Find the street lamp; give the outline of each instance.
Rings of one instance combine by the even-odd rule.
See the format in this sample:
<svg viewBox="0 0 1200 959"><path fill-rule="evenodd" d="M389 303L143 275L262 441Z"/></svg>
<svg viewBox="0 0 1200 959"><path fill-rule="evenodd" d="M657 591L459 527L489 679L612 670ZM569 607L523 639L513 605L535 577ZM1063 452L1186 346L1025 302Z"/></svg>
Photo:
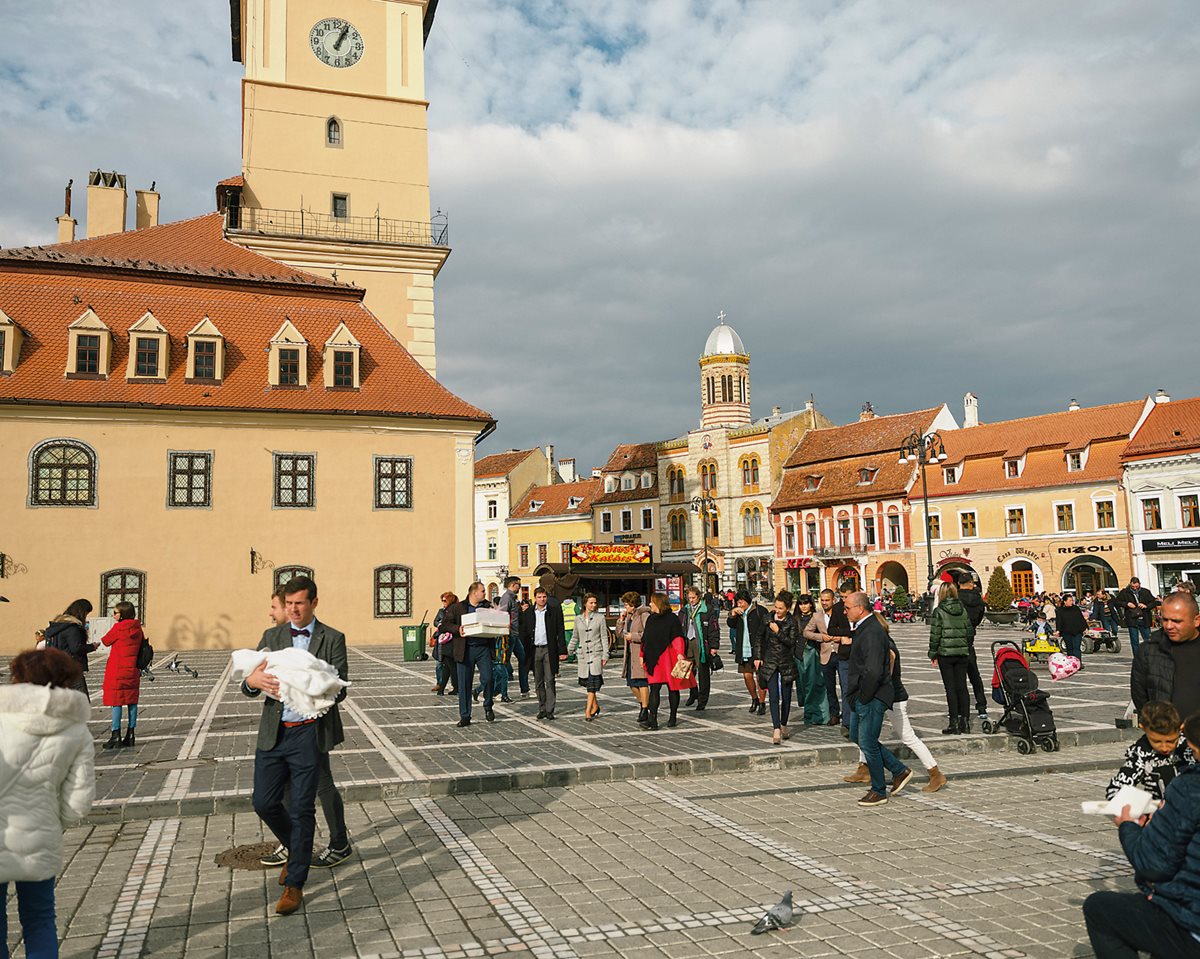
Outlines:
<svg viewBox="0 0 1200 959"><path fill-rule="evenodd" d="M709 592L709 567L708 532L712 506L711 500L704 496L696 496L691 499L691 513L701 515L702 525L702 537L704 554L702 580L705 592Z"/></svg>
<svg viewBox="0 0 1200 959"><path fill-rule="evenodd" d="M923 436L915 429L901 447L899 463L903 465L914 462L920 465L925 536L927 551L927 592L931 592L934 579L930 520L928 502L926 468L928 464L945 461L948 457L941 436L936 432L931 432Z"/></svg>

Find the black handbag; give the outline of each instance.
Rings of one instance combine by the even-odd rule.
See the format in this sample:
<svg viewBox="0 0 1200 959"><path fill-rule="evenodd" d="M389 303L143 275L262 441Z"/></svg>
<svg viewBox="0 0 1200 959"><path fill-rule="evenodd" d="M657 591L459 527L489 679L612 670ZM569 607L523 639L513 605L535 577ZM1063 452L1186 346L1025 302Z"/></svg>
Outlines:
<svg viewBox="0 0 1200 959"><path fill-rule="evenodd" d="M714 673L723 669L724 665L719 654L713 654L710 658L710 673Z"/></svg>

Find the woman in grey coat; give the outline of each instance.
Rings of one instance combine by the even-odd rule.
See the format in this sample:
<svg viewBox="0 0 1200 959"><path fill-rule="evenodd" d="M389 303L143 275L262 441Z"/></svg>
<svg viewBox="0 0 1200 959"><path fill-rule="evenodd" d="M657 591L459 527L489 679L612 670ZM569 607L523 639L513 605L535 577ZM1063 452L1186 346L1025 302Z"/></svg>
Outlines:
<svg viewBox="0 0 1200 959"><path fill-rule="evenodd" d="M579 683L587 692L587 705L585 711L585 720L590 722L600 711L597 694L603 683L603 668L607 662L609 651L609 634L604 614L598 610L598 596L589 592L584 599L584 611L576 617L574 630L568 649L568 655L575 654L577 658Z"/></svg>

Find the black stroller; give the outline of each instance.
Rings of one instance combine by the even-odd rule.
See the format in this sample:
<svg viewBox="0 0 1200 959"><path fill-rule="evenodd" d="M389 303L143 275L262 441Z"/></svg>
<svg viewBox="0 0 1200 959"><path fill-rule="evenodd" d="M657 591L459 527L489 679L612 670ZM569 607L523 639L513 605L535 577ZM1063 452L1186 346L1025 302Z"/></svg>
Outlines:
<svg viewBox="0 0 1200 959"><path fill-rule="evenodd" d="M992 681L993 699L1005 709L998 721L984 721L981 725L983 733L994 733L1004 729L1017 738L1017 751L1023 754L1031 754L1039 746L1046 752L1058 751L1060 747L1053 715L1048 703L1049 694L1039 688L1037 675L1031 670L1020 646L1011 640L1000 640L992 643L994 670Z"/></svg>

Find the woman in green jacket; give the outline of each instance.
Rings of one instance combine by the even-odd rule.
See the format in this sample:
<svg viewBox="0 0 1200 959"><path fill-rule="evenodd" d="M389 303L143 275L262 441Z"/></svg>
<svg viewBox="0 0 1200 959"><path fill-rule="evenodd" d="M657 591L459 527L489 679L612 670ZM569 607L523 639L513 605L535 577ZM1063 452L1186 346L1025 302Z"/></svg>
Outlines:
<svg viewBox="0 0 1200 959"><path fill-rule="evenodd" d="M967 678L971 632L970 621L960 600L956 586L951 582L942 582L937 594L937 603L930 620L929 658L940 671L947 698L949 721L948 727L942 730L943 734L969 733L970 700L968 695Z"/></svg>

